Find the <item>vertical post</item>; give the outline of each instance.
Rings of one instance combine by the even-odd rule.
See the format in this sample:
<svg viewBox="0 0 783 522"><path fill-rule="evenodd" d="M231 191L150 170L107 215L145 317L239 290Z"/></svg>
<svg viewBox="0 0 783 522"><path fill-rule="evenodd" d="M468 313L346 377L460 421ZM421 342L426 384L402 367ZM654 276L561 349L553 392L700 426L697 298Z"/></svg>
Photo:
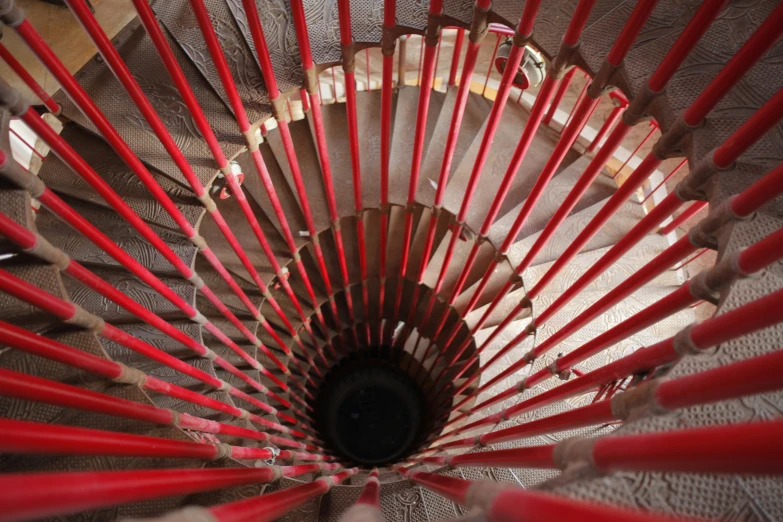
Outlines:
<svg viewBox="0 0 783 522"><path fill-rule="evenodd" d="M399 282L396 289L394 323L396 323L397 313L401 305L403 281L407 272L408 258L410 250L417 189L423 153L429 105L435 67L435 56L440 44L441 29L442 0L431 0L429 8L428 22L424 40L425 46L422 59L421 74L421 82L418 103L407 200L404 232L399 273Z"/></svg>
<svg viewBox="0 0 783 522"><path fill-rule="evenodd" d="M603 139L615 125L628 104L627 100L616 90L610 93L610 98L614 106L614 107L595 137L586 150L587 153L593 153Z"/></svg>
<svg viewBox="0 0 783 522"><path fill-rule="evenodd" d="M462 28L458 28L455 40L450 71L448 83L449 86L453 86L456 84L456 80L461 52L461 48L463 43L465 30Z"/></svg>
<svg viewBox="0 0 783 522"><path fill-rule="evenodd" d="M23 81L41 101L47 108L51 112L56 115L60 115L61 108L49 95L35 79L25 68L8 50L1 42L0 45L0 56L9 66ZM0 29L0 39L2 36L2 32Z"/></svg>
<svg viewBox="0 0 783 522"><path fill-rule="evenodd" d="M389 166L392 125L393 67L395 47L396 0L386 0L384 4L383 38L382 42L383 64L381 94L381 124L380 165L381 181L380 210L379 296L376 338L380 343L383 329L382 324L385 296L388 228L390 208L389 203ZM398 73L398 88L404 87L405 83L407 35L399 37L400 47Z"/></svg>
<svg viewBox="0 0 783 522"><path fill-rule="evenodd" d="M369 299L367 283L367 274L365 236L363 216L363 209L358 125L357 120L356 86L355 79L355 54L351 21L350 0L338 0L338 11L340 26L340 37L342 50L343 68L345 77L346 103L352 174L354 202L354 207L356 214L357 246L359 257L363 305L365 310L369 310ZM350 288L346 286L345 295L347 300L351 299ZM352 312L350 310L352 323L354 320Z"/></svg>
<svg viewBox="0 0 783 522"><path fill-rule="evenodd" d="M496 58L501 39L501 35L496 33L496 41L492 57L490 61L486 76L484 85L482 91L482 96L485 96L486 90L487 90L488 82L494 67L495 58Z"/></svg>
<svg viewBox="0 0 783 522"><path fill-rule="evenodd" d="M543 123L547 125L550 124L557 109L569 87L577 70L577 67L573 67L564 77L561 81L555 94L547 113L543 119Z"/></svg>
<svg viewBox="0 0 783 522"><path fill-rule="evenodd" d="M662 186L674 175L686 165L688 161L686 157L653 189L651 191L641 202L642 205Z"/></svg>

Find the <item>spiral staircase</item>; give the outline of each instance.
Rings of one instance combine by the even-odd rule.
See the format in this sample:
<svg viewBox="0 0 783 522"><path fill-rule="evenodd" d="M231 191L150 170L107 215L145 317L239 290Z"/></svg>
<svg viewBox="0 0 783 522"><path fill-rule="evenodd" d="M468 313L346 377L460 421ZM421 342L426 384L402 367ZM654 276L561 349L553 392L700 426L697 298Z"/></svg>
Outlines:
<svg viewBox="0 0 783 522"><path fill-rule="evenodd" d="M770 0L681 2L587 0L338 2L225 0L131 0L139 16L110 40L83 0L66 2L100 52L72 76L12 0L2 0L0 21L26 43L62 87L51 99L18 62L15 69L41 99L31 104L0 79L0 520L164 518L168 520L660 520L691 517L744 521L783 520L783 398L783 226L783 59L783 5ZM8 129L23 124L36 135L34 163L25 168L12 153ZM631 152L650 119L660 130L649 154ZM539 86L529 81L532 50L543 55L547 74ZM577 68L590 76L579 99L571 102L568 87ZM659 185L664 167L686 159L686 168ZM600 119L592 111L611 102L617 107ZM371 72L369 49L382 65Z"/></svg>

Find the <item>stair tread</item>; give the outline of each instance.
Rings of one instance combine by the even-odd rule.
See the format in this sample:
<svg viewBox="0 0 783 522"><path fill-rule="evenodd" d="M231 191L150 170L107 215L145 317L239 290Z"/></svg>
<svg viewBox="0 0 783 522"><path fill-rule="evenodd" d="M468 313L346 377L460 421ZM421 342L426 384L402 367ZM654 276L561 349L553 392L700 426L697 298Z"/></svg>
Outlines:
<svg viewBox="0 0 783 522"><path fill-rule="evenodd" d="M380 148L381 142L381 123L380 119L382 110L381 91L365 91L357 93L356 99L357 103L357 124L360 147L360 161L362 177L362 194L363 208L378 208L381 198L380 174L381 154ZM391 121L395 122L397 95L392 96ZM394 163L394 160L390 160L390 171ZM394 126L392 123L392 141L393 139ZM345 187L345 190L352 190L352 187Z"/></svg>
<svg viewBox="0 0 783 522"><path fill-rule="evenodd" d="M448 88L429 147L422 163L421 174L417 190L417 201L426 206L433 206L447 140L450 130L458 87L453 86ZM469 94L467 100L451 165L449 179L454 175L464 156L475 137L483 127L484 122L490 113L491 105L486 99L481 96Z"/></svg>
<svg viewBox="0 0 783 522"><path fill-rule="evenodd" d="M32 231L36 231L34 213L32 207L32 201L28 191L20 190L0 190L0 208L2 208L5 216L15 223L21 225L26 229ZM14 244L4 238L0 238L0 253L9 253L18 251L18 247Z"/></svg>
<svg viewBox="0 0 783 522"><path fill-rule="evenodd" d="M211 153L162 63L156 50L142 27L134 21L114 39L115 45L132 74L166 127L178 148L182 151L202 184L209 184L218 171ZM184 176L122 86L101 57L96 56L74 75L117 131L139 158L182 185L187 186ZM62 106L64 115L85 128L98 133L90 121L63 92L54 97ZM209 117L220 125L220 112L225 113L225 107L218 107L220 111L207 113ZM198 91L203 82L194 85Z"/></svg>
<svg viewBox="0 0 783 522"><path fill-rule="evenodd" d="M124 293L129 297L168 321L179 320L186 320L185 314L148 286L137 279L124 269L98 265L90 266L90 271ZM72 301L94 314L111 323L139 323L140 319L106 299L101 295L70 277L62 279ZM181 278L160 277L161 281L183 299L192 305L195 301L196 290L189 282Z"/></svg>
<svg viewBox="0 0 783 522"><path fill-rule="evenodd" d="M530 265L534 266L558 259L582 230L603 207L607 200L603 200L577 213L571 215L562 222L555 233L543 247ZM588 251L613 245L623 237L643 216L643 210L640 205L632 201L626 201L609 219L580 251ZM522 261L539 236L540 232L513 244L508 253L509 260L515 267Z"/></svg>
<svg viewBox="0 0 783 522"><path fill-rule="evenodd" d="M128 253L153 273L173 277L182 277L162 254L126 223L119 215L108 209L66 198L66 203L70 203L72 208L115 243L122 251ZM121 268L120 263L105 253L103 249L72 228L46 209L42 209L37 215L37 224L43 235L48 238L53 245L67 252L72 259L89 266L97 265ZM198 249L183 236L160 227L152 226L153 230L185 264L190 266L194 262Z"/></svg>
<svg viewBox="0 0 783 522"><path fill-rule="evenodd" d="M313 218L314 225L317 231L324 230L331 225L326 193L322 180L319 161L315 145L310 135L310 131L306 122L300 121L290 123L289 128L306 194L307 199ZM288 203L297 203L298 209L293 211L293 215L302 215L301 228L292 231L297 238L307 237L308 230L304 221L301 201L294 182L290 164L286 155L279 130L275 129L268 133L266 140L277 162L277 168L282 171L283 178L288 182L289 190L292 200ZM287 216L292 213L290 209L283 207Z"/></svg>
<svg viewBox="0 0 783 522"><path fill-rule="evenodd" d="M339 215L343 216L355 214L355 207L353 193L353 174L348 136L348 124L345 104L339 103L333 103L322 106L322 116L328 151L328 155L333 181L336 203ZM311 118L308 114L311 130L314 134Z"/></svg>
<svg viewBox="0 0 783 522"><path fill-rule="evenodd" d="M590 157L582 156L550 180L522 228L515 241L516 242L543 230L584 171L590 162ZM579 200L569 215L575 214L611 196L616 191L616 185L609 177L599 175ZM505 240L524 203L521 202L501 216L494 224L490 233L490 241L499 247Z"/></svg>
<svg viewBox="0 0 783 522"><path fill-rule="evenodd" d="M397 107L393 124L393 133L390 157L395 159L390 161L389 174L389 201L393 204L404 206L407 201L411 173L413 145L415 141L418 112L419 89L411 87L401 87L398 93ZM428 107L426 131L423 141L422 160L426 155L431 142L446 95L437 91L432 91ZM424 175L422 170L419 175Z"/></svg>
<svg viewBox="0 0 783 522"><path fill-rule="evenodd" d="M523 129L530 114L521 107L512 102L507 104L482 171L467 214L466 222L474 231L478 231L484 221L485 217L497 194L498 189L510 163ZM499 213L501 216L511 208L530 191L547 161L557 142L557 134L552 130L542 126L533 141L523 162L516 174ZM486 129L486 121L484 127L478 132L451 179L444 196L444 207L451 212L457 214L462 206L465 193ZM568 153L556 172L560 172L579 156L573 150Z"/></svg>
<svg viewBox="0 0 783 522"><path fill-rule="evenodd" d="M304 80L301 66L289 47L290 43L283 38L279 38L278 34L285 32L285 28L277 25L285 23L292 19L289 4L270 4L260 0L256 0L255 4L265 31L265 41L279 89L284 92L300 88ZM224 0L232 16L236 21L245 43L258 64L257 53L245 12L243 0Z"/></svg>
<svg viewBox="0 0 783 522"><path fill-rule="evenodd" d="M588 285L585 289L611 289L635 272L668 247L668 243L664 237L656 234L652 234L645 237L595 280ZM598 249L583 251L575 257L540 294L558 295L574 284L590 266L599 260L604 254L610 250L612 246L607 246ZM556 261L551 261L530 267L523 275L523 279L527 288L531 288ZM646 285L671 286L681 283L674 272L667 270Z"/></svg>
<svg viewBox="0 0 783 522"><path fill-rule="evenodd" d="M125 202L143 219L149 223L174 230L178 230L176 223L114 151L100 138L77 124L72 123L64 125L61 136ZM103 198L93 190L91 186L65 164L55 155L50 154L40 168L39 177L46 183L48 187L59 194L106 208L110 208ZM150 172L191 225L196 225L206 210L189 189L161 174L151 167Z"/></svg>
<svg viewBox="0 0 783 522"><path fill-rule="evenodd" d="M252 57L239 27L224 0L206 0L205 4L212 20L219 28L216 33L236 86L251 124L266 120L272 112L267 91L259 67ZM160 22L168 29L183 51L202 74L227 107L231 107L192 10L187 1L157 2L152 6Z"/></svg>

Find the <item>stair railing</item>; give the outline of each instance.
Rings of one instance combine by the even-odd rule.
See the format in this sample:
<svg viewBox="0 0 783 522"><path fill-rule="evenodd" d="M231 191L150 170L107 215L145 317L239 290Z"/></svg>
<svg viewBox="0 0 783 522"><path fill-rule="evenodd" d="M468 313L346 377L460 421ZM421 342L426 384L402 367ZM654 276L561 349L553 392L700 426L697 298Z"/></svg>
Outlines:
<svg viewBox="0 0 783 522"><path fill-rule="evenodd" d="M11 25L44 65L48 68L74 102L96 126L107 141L172 218L186 237L194 244L233 289L239 288L217 257L140 160L120 136L105 116L26 19L23 12L12 3L9 10L3 17L4 22ZM181 261L159 237L104 183L99 191L113 203L116 210L127 220L187 279L253 344L261 348L261 341L247 329L192 269ZM114 252L125 266L162 295L178 300L164 284L155 282L155 278L138 263L131 270L132 260L120 248L115 245L100 247ZM110 241L75 212L69 212L68 218L73 226L81 219L80 229L90 240ZM18 111L18 116L25 117L25 122L43 138L47 128L31 111ZM189 318L203 321L203 316L180 299L177 305ZM64 211L63 202L47 190L41 195L53 205L53 212ZM89 174L89 179L85 178L97 191L100 177L80 166L75 168L78 175ZM79 157L55 140L53 131L47 144L56 152L63 150L71 156ZM211 201L196 178L191 178L195 188L201 186L203 201L208 208L212 208ZM205 328L214 331L219 338L228 339L213 323L207 322ZM238 243L229 229L225 227L229 243ZM238 295L246 306L252 306L248 299L242 299L241 289ZM235 251L242 260L244 253L239 246ZM253 307L252 316L260 321L261 317ZM147 113L153 123L157 117L153 112ZM271 330L267 322L263 320L262 325ZM131 88L135 81L131 79L127 86ZM219 213L212 212L217 218L221 222ZM124 66L120 61L113 64ZM252 267L248 259L247 264Z"/></svg>
<svg viewBox="0 0 783 522"><path fill-rule="evenodd" d="M674 153L685 135L705 118L707 114L783 34L783 28L775 22L778 14L783 14L783 6L779 6L780 13L772 13L691 105L696 111L687 110L687 125L683 119L663 135L654 149L630 177L609 200L542 277L507 317L506 324L531 305L532 301L555 276L581 249L667 156ZM513 288L521 282L521 275L590 185L631 127L622 120L587 168L509 280L500 290L482 317L474 327L473 333L482 327L497 306ZM736 142L724 142L730 155L721 155L721 168L726 168L740 155L737 146L747 145L747 140L758 140L773 124L768 118L774 116L779 96L776 95L734 134ZM642 226L635 227L621 242L622 246L612 250L612 256L633 246L684 202L685 195L680 193L683 199L672 193L644 218ZM666 58L647 85L625 112L629 118L638 119L653 96L652 86L663 88L673 72ZM615 261L616 257L605 256L593 268L536 319L538 326ZM699 183L705 182L704 176L716 172L717 166L708 161L703 166ZM505 329L505 325L495 329L482 346L487 346ZM685 56L679 53L683 46L674 44L678 54L670 53L666 56L681 62ZM694 16L698 32L706 31L704 18ZM689 34L681 39L692 47L696 38ZM536 323L528 325L528 335L535 330Z"/></svg>

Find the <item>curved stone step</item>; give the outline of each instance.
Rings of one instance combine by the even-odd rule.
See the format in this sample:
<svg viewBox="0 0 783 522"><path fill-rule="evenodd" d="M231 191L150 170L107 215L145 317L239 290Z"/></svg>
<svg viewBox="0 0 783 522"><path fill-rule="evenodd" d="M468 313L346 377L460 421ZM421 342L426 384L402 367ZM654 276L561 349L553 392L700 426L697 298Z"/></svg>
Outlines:
<svg viewBox="0 0 783 522"><path fill-rule="evenodd" d="M529 115L522 107L511 101L506 106L483 168L468 211L466 222L474 231L478 232L497 194L498 189L507 170ZM530 191L556 145L559 136L549 128L541 127L535 137L522 164L516 174L500 211L500 217L509 210ZM444 198L444 207L456 215L460 210L465 194L486 129L486 123L476 135L449 183ZM560 172L579 157L573 149L567 155L556 172Z"/></svg>
<svg viewBox="0 0 783 522"><path fill-rule="evenodd" d="M575 161L550 180L522 228L515 241L519 242L525 238L543 230L571 190L590 162L590 157L582 156ZM570 215L575 214L611 196L616 190L616 184L606 176L598 176L574 207ZM523 200L496 220L490 233L490 239L493 244L500 246L506 238L524 204Z"/></svg>
<svg viewBox="0 0 783 522"><path fill-rule="evenodd" d="M173 140L186 157L202 184L209 185L217 173L217 166L207 146L144 29L136 21L128 25L114 40L114 44L132 74L165 125ZM184 186L188 186L183 175L178 168L120 83L100 56L96 56L75 74L76 78L134 152L147 163ZM96 128L64 94L60 93L55 97L63 108L63 115L85 128L97 132ZM220 123L220 116L212 111L206 115ZM203 81L193 85L196 92L206 87ZM186 60L182 67L187 68L189 64Z"/></svg>
<svg viewBox="0 0 783 522"><path fill-rule="evenodd" d="M458 88L453 86L448 88L427 153L422 163L421 174L417 190L417 201L428 207L434 204L435 193L441 170L447 139L449 135ZM466 103L457 141L455 147L449 175L449 181L455 174L457 169L479 131L483 129L483 125L490 112L491 104L481 96L469 94Z"/></svg>
<svg viewBox="0 0 783 522"><path fill-rule="evenodd" d="M147 189L129 168L103 140L75 123L66 123L60 135L93 169L139 216L150 224L178 231L177 225L160 203L155 200ZM113 213L103 198L95 192L89 184L67 166L54 154L50 154L42 165L38 175L48 187L60 195L102 207ZM189 189L165 176L154 169L150 169L151 174L182 213L190 224L196 226L206 210Z"/></svg>
<svg viewBox="0 0 783 522"><path fill-rule="evenodd" d="M251 124L256 124L267 119L272 112L266 88L259 68L245 41L241 30L224 0L207 0L205 4L212 20L220 44ZM177 0L175 1L157 2L152 6L160 21L170 32L181 48L225 103L227 107L231 107L192 10L187 1Z"/></svg>
<svg viewBox="0 0 783 522"><path fill-rule="evenodd" d="M397 108L395 114L390 157L394 159L390 162L389 173L389 199L391 203L404 206L407 202L412 162L412 151L415 140L418 115L418 104L420 89L412 87L403 87L398 90ZM432 90L429 102L425 135L423 140L422 159L425 158L438 121L439 114L443 106L446 94ZM423 170L420 175L425 175Z"/></svg>
<svg viewBox="0 0 783 522"><path fill-rule="evenodd" d="M123 250L154 274L172 277L181 277L180 273L175 269L163 255L126 223L124 219L110 209L83 203L82 201L64 198L71 207ZM112 267L124 270L119 263L101 248L47 210L42 208L37 215L37 224L40 231L54 245L67 252L71 258L85 265ZM153 231L161 238L186 265L191 266L195 265L198 249L183 236L160 227L152 226Z"/></svg>

